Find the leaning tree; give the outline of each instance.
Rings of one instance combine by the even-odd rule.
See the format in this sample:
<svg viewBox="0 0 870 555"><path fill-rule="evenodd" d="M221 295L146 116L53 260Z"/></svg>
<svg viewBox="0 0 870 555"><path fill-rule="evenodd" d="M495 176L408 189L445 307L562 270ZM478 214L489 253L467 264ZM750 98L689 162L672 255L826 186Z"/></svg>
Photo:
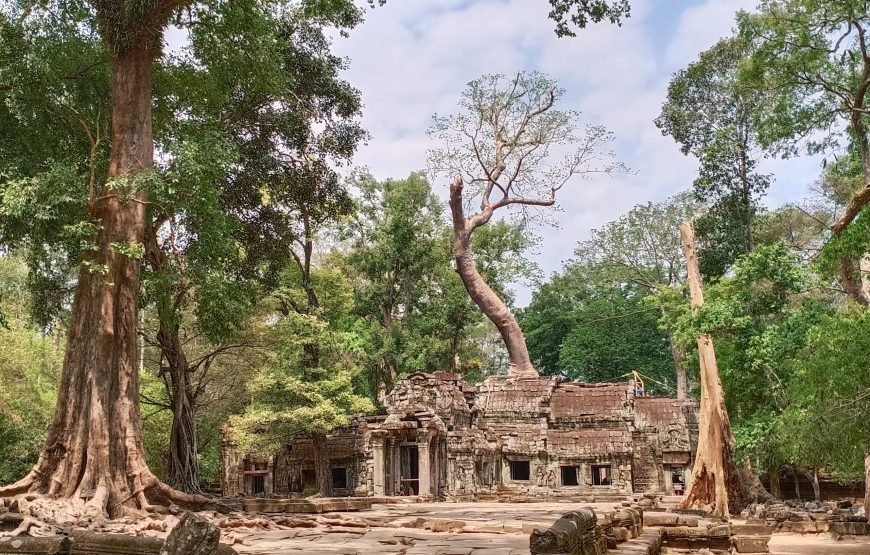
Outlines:
<svg viewBox="0 0 870 555"><path fill-rule="evenodd" d="M538 376L529 355L522 330L507 304L493 289L478 269L470 242L473 232L491 221L497 211L505 212L514 207L522 218L534 217L536 208L553 207L557 193L567 185L596 174L607 174L625 170L608 149L613 135L601 126L588 126L577 132L579 115L576 111L556 109L556 105L565 93L553 80L539 73L518 72L515 76L487 75L469 83L459 104L461 111L451 116L435 116L430 134L443 145L429 152L430 166L435 173L452 177L449 199L454 235L454 257L457 270L471 298L497 328L507 349L510 361L510 374L518 376ZM480 208L470 216L465 212L478 202Z"/></svg>

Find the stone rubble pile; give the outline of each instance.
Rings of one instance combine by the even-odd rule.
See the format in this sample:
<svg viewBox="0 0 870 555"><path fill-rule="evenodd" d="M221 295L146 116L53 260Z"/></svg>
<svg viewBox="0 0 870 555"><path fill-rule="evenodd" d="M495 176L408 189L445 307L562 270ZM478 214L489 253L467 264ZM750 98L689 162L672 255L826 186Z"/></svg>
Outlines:
<svg viewBox="0 0 870 555"><path fill-rule="evenodd" d="M849 501L826 502L816 502L787 501L754 504L747 508L743 515L748 523L768 525L775 532L810 533L829 532L836 535L870 535L870 525L862 507L854 505Z"/></svg>

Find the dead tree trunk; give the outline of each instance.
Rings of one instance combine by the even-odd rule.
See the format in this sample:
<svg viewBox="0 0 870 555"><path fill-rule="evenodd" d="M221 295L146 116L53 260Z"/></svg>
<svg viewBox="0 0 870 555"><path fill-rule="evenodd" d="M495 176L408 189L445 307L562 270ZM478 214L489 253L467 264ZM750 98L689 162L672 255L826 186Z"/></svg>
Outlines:
<svg viewBox="0 0 870 555"><path fill-rule="evenodd" d="M486 219L476 223L467 221L464 212L462 192L464 183L458 177L450 187L449 205L451 209L454 234L454 254L457 270L472 300L497 328L508 352L510 363L510 374L519 377L537 377L538 373L532 364L522 330L510 309L488 284L477 268L470 245L471 233L478 227L485 224L491 216L491 210Z"/></svg>
<svg viewBox="0 0 870 555"><path fill-rule="evenodd" d="M113 186L106 187L103 195L90 199L89 214L100 226L95 238L95 249L89 251L79 271L55 414L42 452L34 469L21 481L0 489L0 497L28 492L87 501L88 510L116 517L128 507L148 508L151 502L173 502L197 508L208 503L207 498L182 494L161 483L148 469L144 455L138 399L138 336L139 260L120 252L116 245L142 245L144 238L145 214L145 191L130 181L153 166L153 148L151 106L152 61L154 53L151 48L135 45L112 59L112 148L108 174Z"/></svg>
<svg viewBox="0 0 870 555"><path fill-rule="evenodd" d="M685 365L685 352L675 341L672 335L669 332L669 341L676 374L676 389L677 399L686 399L688 387L686 370Z"/></svg>
<svg viewBox="0 0 870 555"><path fill-rule="evenodd" d="M726 516L741 509L744 501L739 472L732 459L734 440L727 412L712 341L709 335L703 334L697 340L700 362L700 374L701 392L698 445L690 487L682 504L683 508L701 509L720 516ZM692 222L685 222L680 229L684 252L687 260L688 280L694 312L704 303Z"/></svg>

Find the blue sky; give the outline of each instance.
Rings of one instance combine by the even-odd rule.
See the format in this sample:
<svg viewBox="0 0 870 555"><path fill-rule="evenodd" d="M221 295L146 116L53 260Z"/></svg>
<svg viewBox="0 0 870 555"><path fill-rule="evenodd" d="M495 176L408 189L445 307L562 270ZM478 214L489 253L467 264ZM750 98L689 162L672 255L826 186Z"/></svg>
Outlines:
<svg viewBox="0 0 870 555"><path fill-rule="evenodd" d="M426 168L426 150L433 146L426 133L434 113L453 113L456 100L467 82L485 73L510 73L519 70L540 70L557 79L567 91L563 105L581 111L586 121L606 126L617 135L614 149L618 157L634 170L634 174L580 181L562 191L556 227L538 229L544 242L535 257L545 276L559 269L572 254L576 242L588 237L589 231L610 221L639 203L662 200L691 186L697 162L682 155L674 142L653 126L672 74L695 59L699 53L730 32L736 9L752 9L756 0L632 0L633 14L622 27L600 24L580 32L576 38L555 38L547 0L393 0L369 13L366 22L345 38L336 38L335 51L351 60L345 77L362 91L365 107L363 123L372 135L368 145L360 150L354 165L368 166L377 178L402 177L412 171ZM766 160L761 166L776 177L766 204L773 206L804 197L820 170L819 159L799 159L786 161ZM519 305L527 303L530 293L527 287L517 286ZM432 185L443 198L447 184L435 181Z"/></svg>

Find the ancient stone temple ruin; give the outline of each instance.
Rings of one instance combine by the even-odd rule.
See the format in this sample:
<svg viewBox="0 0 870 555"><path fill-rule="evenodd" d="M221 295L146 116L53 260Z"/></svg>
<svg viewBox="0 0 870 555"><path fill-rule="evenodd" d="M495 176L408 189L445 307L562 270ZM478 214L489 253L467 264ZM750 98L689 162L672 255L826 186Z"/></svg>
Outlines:
<svg viewBox="0 0 870 555"><path fill-rule="evenodd" d="M335 496L377 496L422 495L437 499L493 499L505 496L552 497L586 495L602 497L651 492L680 493L690 475L697 439L697 402L642 395L633 383L586 384L566 381L557 377L524 378L490 377L478 386L468 386L459 375L447 373L415 373L398 382L385 401L386 415L357 417L327 438ZM315 493L316 482L312 441L305 437L293 438L282 452L270 457L247 456L233 448L231 432L224 434L221 483L225 496L293 497Z"/></svg>

